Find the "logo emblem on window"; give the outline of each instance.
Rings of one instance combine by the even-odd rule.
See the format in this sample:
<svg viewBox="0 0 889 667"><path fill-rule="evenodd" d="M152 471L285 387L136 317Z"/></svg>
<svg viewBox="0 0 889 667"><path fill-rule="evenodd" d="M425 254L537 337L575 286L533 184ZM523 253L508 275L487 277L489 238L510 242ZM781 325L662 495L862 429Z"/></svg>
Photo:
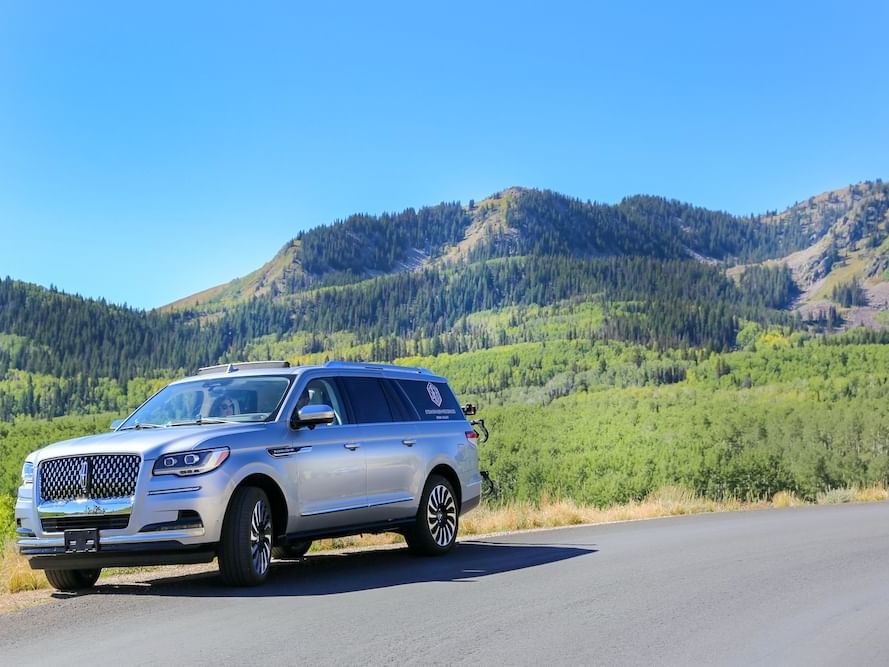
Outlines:
<svg viewBox="0 0 889 667"><path fill-rule="evenodd" d="M441 394L439 390L433 383L429 382L426 388L432 402L439 408L442 404L442 398Z"/></svg>

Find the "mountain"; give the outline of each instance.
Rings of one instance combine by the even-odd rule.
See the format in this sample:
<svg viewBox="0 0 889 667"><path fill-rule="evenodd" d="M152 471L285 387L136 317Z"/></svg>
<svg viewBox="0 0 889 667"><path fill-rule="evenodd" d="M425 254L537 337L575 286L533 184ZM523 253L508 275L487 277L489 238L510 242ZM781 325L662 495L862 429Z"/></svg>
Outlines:
<svg viewBox="0 0 889 667"><path fill-rule="evenodd" d="M879 331L885 314L889 236L887 188L880 181L849 186L763 215L736 216L644 194L610 205L583 201L552 192L511 187L480 202L450 203L378 216L360 215L300 233L254 273L148 313L13 280L0 280L0 525L9 524L23 456L46 443L102 430L174 378L215 362L280 358L298 364L321 363L330 358L392 362L426 367L448 377L461 399L480 404L492 435L479 454L503 501L563 498L599 505L639 500L664 485L681 485L709 498L769 499L778 490L812 500L833 489L889 484L889 331Z"/></svg>
<svg viewBox="0 0 889 667"><path fill-rule="evenodd" d="M806 247L779 260L793 269L795 281L803 292L795 307L806 317L833 306L840 307L843 316L850 325L862 324L875 328L881 327L880 316L889 306L889 186L879 181L854 185L823 194L796 205L782 213L770 216L767 221L773 224L791 225L803 230L809 241ZM843 292L853 295L844 297Z"/></svg>
<svg viewBox="0 0 889 667"><path fill-rule="evenodd" d="M566 256L590 259L617 256L640 256L661 259L694 259L729 263L778 257L807 246L806 232L791 220L739 217L657 197L641 196L626 198L618 206L581 201L558 193L513 187L463 207L453 203L377 216L363 214L303 232L285 245L268 263L249 275L174 302L162 310L192 309L206 312L257 297L275 297L299 293L316 287L351 284L383 275L518 256Z"/></svg>
<svg viewBox="0 0 889 667"><path fill-rule="evenodd" d="M452 203L378 216L362 214L303 232L283 246L270 261L249 275L184 298L164 307L162 311L214 312L257 297L279 299L322 287L355 284L371 278L519 256L566 256L590 259L619 256L649 257L662 260L694 259L728 269L728 274L737 277L748 267L790 267L802 297L794 305L803 318L821 318L833 306L850 326L861 323L877 329L889 299L889 258L886 245L889 189L878 179L814 196L783 211L751 216L737 216L659 197L631 196L614 205L586 202L549 191L513 187L466 206ZM834 299L833 292L861 282L862 299Z"/></svg>
<svg viewBox="0 0 889 667"><path fill-rule="evenodd" d="M583 201L550 191L510 188L478 202L450 203L376 216L361 214L300 233L263 266L247 276L191 296L156 311L143 312L15 281L0 280L0 420L19 414L53 416L72 411L116 410L135 401L164 378L216 362L250 358L285 357L295 361L336 356L384 361L420 355L459 354L517 343L555 341L619 341L661 351L678 350L683 355L733 350L750 338L750 326L812 336L865 322L875 329L881 326L887 292L887 187L877 180L814 197L783 211L754 216L736 216L658 197L631 196L614 205ZM670 365L654 374L665 381L678 376ZM494 392L510 386L503 378L486 386Z"/></svg>

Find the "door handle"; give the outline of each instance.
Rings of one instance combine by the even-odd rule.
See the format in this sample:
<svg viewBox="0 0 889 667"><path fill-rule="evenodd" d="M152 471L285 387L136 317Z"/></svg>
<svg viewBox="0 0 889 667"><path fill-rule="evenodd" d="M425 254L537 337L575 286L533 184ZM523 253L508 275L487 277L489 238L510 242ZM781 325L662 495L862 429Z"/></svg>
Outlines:
<svg viewBox="0 0 889 667"><path fill-rule="evenodd" d="M344 447L352 451L354 451L360 448L360 444L356 443L345 443Z"/></svg>
<svg viewBox="0 0 889 667"><path fill-rule="evenodd" d="M408 447L412 447L416 444L416 440L402 440L402 444Z"/></svg>

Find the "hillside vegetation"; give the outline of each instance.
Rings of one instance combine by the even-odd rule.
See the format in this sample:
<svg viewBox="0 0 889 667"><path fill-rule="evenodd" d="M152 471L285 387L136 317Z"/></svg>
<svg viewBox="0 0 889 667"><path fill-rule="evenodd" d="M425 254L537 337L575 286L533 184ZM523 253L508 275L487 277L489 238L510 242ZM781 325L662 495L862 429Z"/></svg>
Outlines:
<svg viewBox="0 0 889 667"><path fill-rule="evenodd" d="M663 486L680 485L712 500L763 500L782 490L810 500L832 488L862 486L889 481L889 346L852 340L829 343L797 334L788 338L781 330L748 331L746 348L730 353L652 349L618 342L593 343L553 337L539 342L509 343L482 350L399 359L399 363L420 364L450 377L461 399L480 402L492 439L481 447L482 461L497 483L499 502L562 498L600 507L641 500ZM11 497L17 485L19 467L26 453L50 442L106 429L118 412L43 420L21 417L0 427L0 495Z"/></svg>
<svg viewBox="0 0 889 667"><path fill-rule="evenodd" d="M825 194L780 212L744 218L655 197L635 196L614 205L585 202L550 192L513 188L476 203L448 204L380 216L360 215L299 234L255 273L159 311L144 312L7 279L0 281L0 495L7 512L24 454L52 441L105 429L112 418L124 415L169 380L215 362L282 357L296 363L320 363L335 358L422 365L449 376L462 399L480 402L493 434L481 454L498 485L498 502L559 498L600 506L639 501L663 486L681 485L708 499L759 500L783 490L809 500L836 487L864 486L889 481L889 332L851 328L856 314L872 305L884 274L872 271L887 250L886 186L876 181ZM814 280L834 281L827 306L815 308ZM831 251L830 262L812 268L823 247Z"/></svg>

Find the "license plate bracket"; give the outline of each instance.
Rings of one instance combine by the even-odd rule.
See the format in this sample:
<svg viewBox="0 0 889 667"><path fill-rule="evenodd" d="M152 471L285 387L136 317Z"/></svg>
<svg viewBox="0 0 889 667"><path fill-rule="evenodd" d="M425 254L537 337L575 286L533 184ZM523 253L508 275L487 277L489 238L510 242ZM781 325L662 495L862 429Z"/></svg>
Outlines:
<svg viewBox="0 0 889 667"><path fill-rule="evenodd" d="M99 533L98 529L73 529L64 531L64 544L66 553L86 553L97 552L99 549Z"/></svg>

